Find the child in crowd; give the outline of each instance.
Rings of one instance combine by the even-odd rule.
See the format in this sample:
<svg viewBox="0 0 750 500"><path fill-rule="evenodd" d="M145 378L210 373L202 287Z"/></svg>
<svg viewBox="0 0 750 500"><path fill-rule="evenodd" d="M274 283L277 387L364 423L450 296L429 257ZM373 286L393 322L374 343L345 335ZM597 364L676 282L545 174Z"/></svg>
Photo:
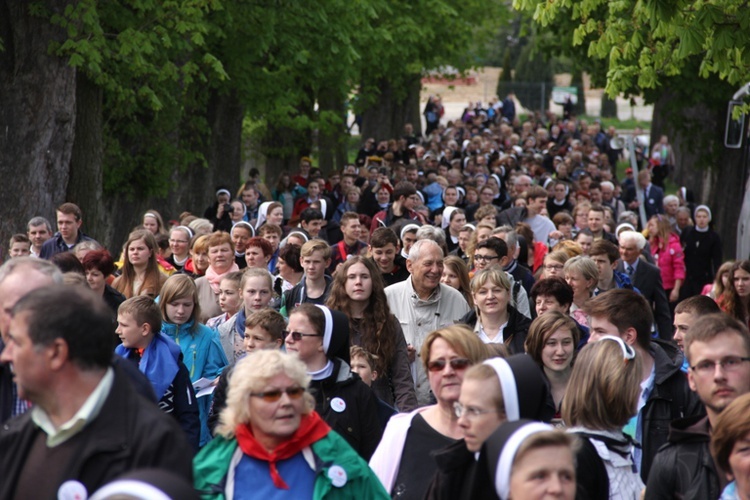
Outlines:
<svg viewBox="0 0 750 500"><path fill-rule="evenodd" d="M375 356L361 346L350 346L350 364L352 372L356 373L367 386L371 386L373 381L378 378L378 372L374 369L375 363ZM377 397L378 411L378 418L384 430L390 418L398 412L395 409Z"/></svg>
<svg viewBox="0 0 750 500"><path fill-rule="evenodd" d="M264 349L280 349L283 344L283 340L286 335L286 321L281 314L271 309L266 308L252 313L245 322L244 340L245 354ZM213 395L213 400L208 421L209 427L212 433L218 423L219 415L226 405L228 382L234 368L234 363L224 371L220 377Z"/></svg>
<svg viewBox="0 0 750 500"><path fill-rule="evenodd" d="M159 401L159 408L176 419L185 433L189 443L198 451L200 438L200 423L198 406L188 370L182 360L182 354L178 345L161 332L162 319L159 307L149 296L136 296L124 302L118 307L116 332L122 343L115 348L115 353L136 364L141 372L148 378Z"/></svg>
<svg viewBox="0 0 750 500"><path fill-rule="evenodd" d="M265 268L248 268L242 274L240 285L242 304L237 313L218 327L219 339L227 359L233 363L245 354L245 322L253 313L268 308L273 298L273 278Z"/></svg>
<svg viewBox="0 0 750 500"><path fill-rule="evenodd" d="M31 241L26 235L19 233L12 236L9 243L9 257L12 258L25 256L29 256L31 253Z"/></svg>
<svg viewBox="0 0 750 500"><path fill-rule="evenodd" d="M222 311L220 315L211 318L206 322L206 326L215 330L237 313L242 305L241 282L243 274L241 271L229 272L220 282L219 293L219 305Z"/></svg>
<svg viewBox="0 0 750 500"><path fill-rule="evenodd" d="M188 370L193 384L202 378L212 380L217 378L228 363L216 332L197 321L200 311L196 286L190 277L184 274L175 274L168 279L162 288L159 304L163 319L162 332L175 341L182 351L184 362ZM207 422L211 401L211 394L198 398L201 426L200 446L206 445L210 438Z"/></svg>

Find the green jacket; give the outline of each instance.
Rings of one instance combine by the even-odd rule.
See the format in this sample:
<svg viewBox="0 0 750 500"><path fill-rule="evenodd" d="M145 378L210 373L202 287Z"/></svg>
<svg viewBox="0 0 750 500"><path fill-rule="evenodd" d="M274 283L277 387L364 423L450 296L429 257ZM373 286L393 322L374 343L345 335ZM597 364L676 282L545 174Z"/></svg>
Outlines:
<svg viewBox="0 0 750 500"><path fill-rule="evenodd" d="M316 476L312 500L329 499L349 499L356 498L357 500L380 499L388 500L390 497L376 476L365 461L351 448L343 438L334 431L330 431L328 435L311 446L316 462ZM218 435L200 451L193 461L195 487L204 500L223 500L226 482L230 461L238 445L236 439L227 439ZM328 475L329 467L340 466L346 473L346 483L340 487L334 486Z"/></svg>

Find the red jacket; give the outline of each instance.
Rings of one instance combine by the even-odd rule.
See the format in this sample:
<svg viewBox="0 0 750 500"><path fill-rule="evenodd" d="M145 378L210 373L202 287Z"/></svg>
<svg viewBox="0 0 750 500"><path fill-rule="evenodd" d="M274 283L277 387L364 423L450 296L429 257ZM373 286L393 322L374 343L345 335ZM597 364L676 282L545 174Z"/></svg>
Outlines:
<svg viewBox="0 0 750 500"><path fill-rule="evenodd" d="M676 234L671 233L665 249L661 249L662 243L657 236L651 241L651 252L657 265L660 269L664 290L670 290L674 288L676 280L684 280L686 275L684 255L679 238Z"/></svg>

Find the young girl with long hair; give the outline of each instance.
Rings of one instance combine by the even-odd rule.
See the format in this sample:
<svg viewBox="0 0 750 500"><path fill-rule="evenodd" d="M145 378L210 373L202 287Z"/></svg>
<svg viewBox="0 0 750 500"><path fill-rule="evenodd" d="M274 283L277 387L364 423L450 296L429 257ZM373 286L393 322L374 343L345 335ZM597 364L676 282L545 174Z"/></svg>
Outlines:
<svg viewBox="0 0 750 500"><path fill-rule="evenodd" d="M127 298L139 295L146 295L155 299L160 293L161 289L167 278L159 269L156 256L158 251L157 243L153 235L148 229L132 231L125 245L124 260L121 275L114 280L112 286Z"/></svg>
<svg viewBox="0 0 750 500"><path fill-rule="evenodd" d="M217 332L198 322L200 311L197 289L192 279L184 274L175 274L168 279L162 289L159 305L163 319L161 331L172 339L180 348L183 355L183 361L190 375L190 380L194 383L202 378L216 379L228 363L218 338ZM201 424L201 433L200 446L204 445L211 439L207 423L212 398L210 394L198 398L199 413Z"/></svg>
<svg viewBox="0 0 750 500"><path fill-rule="evenodd" d="M348 317L350 326L350 345L359 345L376 356L375 368L382 376L373 382L372 387L378 397L389 405L396 406L401 412L415 410L417 404L413 380L409 364L405 339L399 322L391 313L385 296L382 276L376 264L370 259L360 256L356 256L347 260L335 274L327 304L329 308L340 311Z"/></svg>

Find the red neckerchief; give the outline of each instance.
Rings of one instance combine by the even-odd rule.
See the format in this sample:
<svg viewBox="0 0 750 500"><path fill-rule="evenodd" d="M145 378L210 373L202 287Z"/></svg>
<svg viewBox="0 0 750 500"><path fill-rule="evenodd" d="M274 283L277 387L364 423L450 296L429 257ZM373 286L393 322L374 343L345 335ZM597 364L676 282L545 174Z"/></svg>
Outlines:
<svg viewBox="0 0 750 500"><path fill-rule="evenodd" d="M235 435L240 449L248 456L269 462L271 477L275 487L288 490L289 487L280 476L276 467L277 462L291 457L310 445L326 436L331 429L320 417L317 412L313 411L309 415L302 415L299 427L293 435L270 453L257 441L252 432L250 424L243 424L236 426Z"/></svg>

